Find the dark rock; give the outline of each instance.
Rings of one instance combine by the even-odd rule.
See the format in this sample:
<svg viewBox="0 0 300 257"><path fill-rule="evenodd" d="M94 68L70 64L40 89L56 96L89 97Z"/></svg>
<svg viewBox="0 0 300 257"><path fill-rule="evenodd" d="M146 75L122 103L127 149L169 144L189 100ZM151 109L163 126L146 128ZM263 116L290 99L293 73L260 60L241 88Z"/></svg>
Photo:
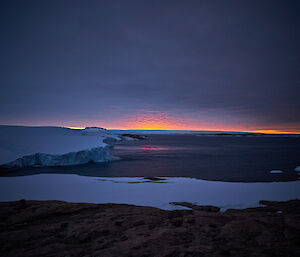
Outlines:
<svg viewBox="0 0 300 257"><path fill-rule="evenodd" d="M21 199L19 202L20 206L19 204L20 208L26 208L27 206L26 200L25 199Z"/></svg>
<svg viewBox="0 0 300 257"><path fill-rule="evenodd" d="M158 181L167 180L165 178L151 177L144 177L144 179L154 181Z"/></svg>
<svg viewBox="0 0 300 257"><path fill-rule="evenodd" d="M173 219L170 221L172 225L176 226L174 227L178 227L182 226L183 222L182 218L177 218Z"/></svg>
<svg viewBox="0 0 300 257"><path fill-rule="evenodd" d="M123 222L121 221L116 221L115 224L117 226L122 226Z"/></svg>
<svg viewBox="0 0 300 257"><path fill-rule="evenodd" d="M105 229L101 231L101 234L104 236L108 236L110 233L111 232L107 229Z"/></svg>
<svg viewBox="0 0 300 257"><path fill-rule="evenodd" d="M193 210L201 211L212 212L219 212L220 210L220 208L219 207L211 206L199 206L197 205L193 207Z"/></svg>
<svg viewBox="0 0 300 257"><path fill-rule="evenodd" d="M139 140L143 140L147 139L147 136L143 135L128 134L123 134L120 136L127 137L128 137Z"/></svg>
<svg viewBox="0 0 300 257"><path fill-rule="evenodd" d="M121 237L121 241L125 241L128 240L128 237L124 235Z"/></svg>
<svg viewBox="0 0 300 257"><path fill-rule="evenodd" d="M68 223L66 222L62 223L61 223L60 227L63 229L68 227Z"/></svg>
<svg viewBox="0 0 300 257"><path fill-rule="evenodd" d="M220 210L220 208L219 207L211 206L203 206L194 204L187 202L171 202L170 204L174 205L187 207L192 209L195 210L199 211L214 212L219 212Z"/></svg>
<svg viewBox="0 0 300 257"><path fill-rule="evenodd" d="M236 212L215 213L205 208L200 211L193 209L198 208L191 203L192 210L186 210L166 211L155 208L116 204L79 204L54 201L25 201L26 205L31 208L20 208L20 202L0 203L0 226L1 256L7 257L52 256L94 256L117 257L122 256L133 257L148 256L163 257L167 256L181 257L186 256L195 257L258 256L287 256L296 257L300 256L300 200L283 202L266 202L266 206L235 211ZM282 214L277 214L277 210L281 210Z"/></svg>
<svg viewBox="0 0 300 257"><path fill-rule="evenodd" d="M194 224L195 223L195 219L193 218L189 218L185 221L190 224Z"/></svg>
<svg viewBox="0 0 300 257"><path fill-rule="evenodd" d="M178 210L173 210L175 211L169 211L168 214L168 218L171 219L179 217L182 217L183 216L183 212Z"/></svg>
<svg viewBox="0 0 300 257"><path fill-rule="evenodd" d="M133 223L133 226L138 226L145 225L145 222L143 220L139 220L139 221Z"/></svg>

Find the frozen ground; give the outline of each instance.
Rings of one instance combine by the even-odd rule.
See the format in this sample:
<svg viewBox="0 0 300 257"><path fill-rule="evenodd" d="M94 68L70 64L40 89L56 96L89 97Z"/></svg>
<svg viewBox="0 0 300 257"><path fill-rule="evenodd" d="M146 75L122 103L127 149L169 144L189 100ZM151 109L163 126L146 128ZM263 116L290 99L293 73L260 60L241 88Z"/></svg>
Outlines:
<svg viewBox="0 0 300 257"><path fill-rule="evenodd" d="M161 180L153 181L141 178L113 178L85 177L76 175L56 174L42 174L22 177L0 177L0 201L11 201L23 199L32 200L60 200L72 202L107 203L123 203L156 207L164 209L169 209L180 208L182 207L169 205L170 202L180 202L185 201L195 203L202 205L212 205L221 207L223 210L229 208L242 208L258 206L259 200L270 200L283 201L293 199L300 198L300 181L286 182L258 183L240 183L208 181L189 178L166 178L166 180Z"/></svg>

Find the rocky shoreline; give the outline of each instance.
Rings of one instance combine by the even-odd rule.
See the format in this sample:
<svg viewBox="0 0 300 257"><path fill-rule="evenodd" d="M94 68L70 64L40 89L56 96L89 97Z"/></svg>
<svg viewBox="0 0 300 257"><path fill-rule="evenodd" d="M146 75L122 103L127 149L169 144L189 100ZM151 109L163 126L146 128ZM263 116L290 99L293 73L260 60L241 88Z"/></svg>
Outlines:
<svg viewBox="0 0 300 257"><path fill-rule="evenodd" d="M160 257L183 256L203 257L208 256L273 256L300 256L300 200L293 200L285 202L274 202L262 201L263 207L251 208L240 210L230 209L222 213L218 208L210 206L199 206L187 203L172 203L178 205L183 205L191 208L191 210L184 210L168 211L155 208L120 204L102 204L70 203L58 201L28 201L23 200L15 202L0 202L0 226L1 256L96 256L107 257L114 256L139 257L156 256Z"/></svg>

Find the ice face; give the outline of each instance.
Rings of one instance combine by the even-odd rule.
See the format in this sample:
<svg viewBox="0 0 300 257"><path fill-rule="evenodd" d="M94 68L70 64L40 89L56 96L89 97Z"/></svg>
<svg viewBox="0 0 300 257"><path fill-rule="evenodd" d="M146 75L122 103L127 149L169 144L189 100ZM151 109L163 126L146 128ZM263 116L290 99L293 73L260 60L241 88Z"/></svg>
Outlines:
<svg viewBox="0 0 300 257"><path fill-rule="evenodd" d="M56 166L81 164L91 162L102 162L111 160L110 149L119 138L117 135L113 135L108 131L104 129L71 129L59 127L35 127L13 126L0 126L0 165L4 165L7 167L44 166Z"/></svg>
<svg viewBox="0 0 300 257"><path fill-rule="evenodd" d="M10 168L22 167L35 166L58 166L75 165L87 163L92 162L103 162L111 160L110 155L109 146L102 147L94 148L89 150L85 150L59 155L48 154L42 153L38 153L31 155L24 156L12 162L6 164L3 166Z"/></svg>

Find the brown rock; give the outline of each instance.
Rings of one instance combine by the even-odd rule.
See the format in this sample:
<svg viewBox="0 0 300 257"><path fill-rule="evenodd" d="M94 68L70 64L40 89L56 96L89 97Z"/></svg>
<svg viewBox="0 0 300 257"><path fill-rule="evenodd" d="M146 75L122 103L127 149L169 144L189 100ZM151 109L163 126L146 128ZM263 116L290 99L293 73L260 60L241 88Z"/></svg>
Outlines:
<svg viewBox="0 0 300 257"><path fill-rule="evenodd" d="M200 206L187 203L193 210L186 210L166 211L155 208L116 204L80 204L55 201L25 201L25 205L19 202L0 203L0 227L1 257L52 256L101 256L105 257L122 256L134 257L149 256L161 257L168 256L220 257L225 256L287 256L296 257L300 256L300 200L284 202L264 202L265 207L251 208L240 210L230 210L224 213L219 212L210 206ZM278 210L283 211L277 214Z"/></svg>

